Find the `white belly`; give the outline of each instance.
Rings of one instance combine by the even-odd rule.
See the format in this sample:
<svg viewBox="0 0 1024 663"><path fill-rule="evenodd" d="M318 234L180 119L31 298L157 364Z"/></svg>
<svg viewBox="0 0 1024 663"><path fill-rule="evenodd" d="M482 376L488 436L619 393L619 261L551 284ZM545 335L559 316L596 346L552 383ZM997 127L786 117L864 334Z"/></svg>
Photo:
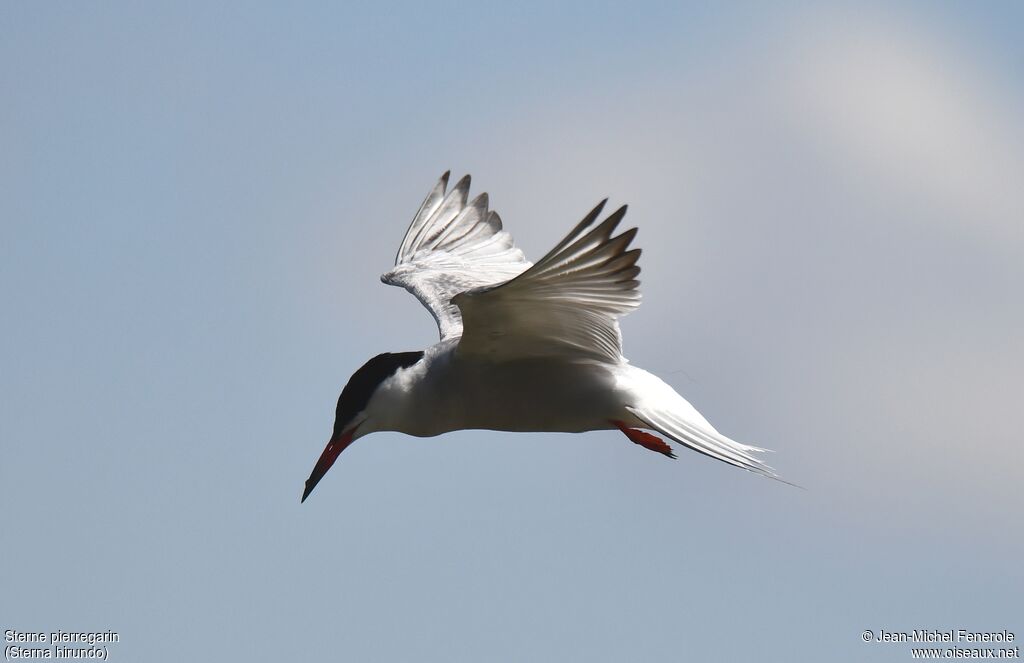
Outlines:
<svg viewBox="0 0 1024 663"><path fill-rule="evenodd" d="M626 417L616 375L617 366L588 361L528 359L497 363L460 360L448 351L428 358L424 366L413 366L393 384L387 385L388 393L382 399L375 399L380 405L374 414L376 430L395 430L418 436L430 436L461 429L483 429L526 432L533 431L572 432L612 428L611 420Z"/></svg>

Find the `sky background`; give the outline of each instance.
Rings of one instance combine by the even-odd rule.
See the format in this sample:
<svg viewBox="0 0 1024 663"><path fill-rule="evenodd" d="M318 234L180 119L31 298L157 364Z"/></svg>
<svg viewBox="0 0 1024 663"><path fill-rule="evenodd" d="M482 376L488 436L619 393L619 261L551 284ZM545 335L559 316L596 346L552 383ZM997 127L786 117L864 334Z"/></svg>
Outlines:
<svg viewBox="0 0 1024 663"><path fill-rule="evenodd" d="M5 3L0 6L0 437L0 629L118 631L113 661L343 661L910 660L909 645L861 643L863 629L1009 629L1024 638L1020 406L1024 387L1024 48L1021 3L785 4L435 3L379 6L175 3ZM723 434L775 450L770 462L801 491L685 451L676 463L638 448L615 431L570 435L463 431L430 440L378 433L350 447L304 505L301 487L331 432L336 398L352 371L377 352L419 349L436 341L434 322L411 296L378 283L423 197L444 170L472 174L529 258L544 254L602 197L631 205L626 221L639 226L644 305L622 322L627 357L676 386Z"/></svg>

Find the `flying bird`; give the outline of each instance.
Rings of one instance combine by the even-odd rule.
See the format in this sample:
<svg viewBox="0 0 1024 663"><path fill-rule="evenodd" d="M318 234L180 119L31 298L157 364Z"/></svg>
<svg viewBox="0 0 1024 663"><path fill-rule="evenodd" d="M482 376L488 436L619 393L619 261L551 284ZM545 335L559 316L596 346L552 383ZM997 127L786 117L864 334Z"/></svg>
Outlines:
<svg viewBox="0 0 1024 663"><path fill-rule="evenodd" d="M675 459L672 448L658 435L720 461L773 478L779 478L756 454L766 450L739 443L719 433L692 405L661 379L631 364L623 357L619 318L640 306L638 248L629 249L637 228L614 234L628 209L624 205L598 222L607 201L603 200L580 221L567 236L534 265L526 260L483 193L469 201L470 175L464 176L449 192L447 171L431 190L414 217L397 252L395 267L381 276L382 282L407 289L431 312L439 327L440 341L424 350L381 354L369 360L352 375L339 397L332 436L304 485L303 502L345 449L357 439L376 431L397 431L423 438L466 428L522 432L579 432L617 428L639 446Z"/></svg>

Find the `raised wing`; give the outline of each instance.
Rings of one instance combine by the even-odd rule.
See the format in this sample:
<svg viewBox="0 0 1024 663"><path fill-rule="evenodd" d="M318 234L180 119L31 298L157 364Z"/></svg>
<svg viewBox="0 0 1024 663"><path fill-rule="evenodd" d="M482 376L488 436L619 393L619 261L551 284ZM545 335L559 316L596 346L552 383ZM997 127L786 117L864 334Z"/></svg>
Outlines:
<svg viewBox="0 0 1024 663"><path fill-rule="evenodd" d="M607 361L621 361L621 336L617 319L639 306L640 299L637 262L641 249L626 250L636 233L634 228L612 237L627 208L623 206L587 233L607 202L603 200L570 234L543 258L519 276L503 284L475 289L458 295L454 299L461 312L465 327L458 348L458 353L487 356L497 359L521 357L584 357Z"/></svg>
<svg viewBox="0 0 1024 663"><path fill-rule="evenodd" d="M467 204L471 178L467 174L446 194L449 172L445 172L427 196L409 227L398 251L395 268L380 277L384 283L403 287L419 299L437 321L441 340L460 337L463 328L460 311L452 302L453 297L469 289L489 286L511 280L531 266L514 243L511 235L502 228L501 219L495 211L488 211L488 196L483 192Z"/></svg>

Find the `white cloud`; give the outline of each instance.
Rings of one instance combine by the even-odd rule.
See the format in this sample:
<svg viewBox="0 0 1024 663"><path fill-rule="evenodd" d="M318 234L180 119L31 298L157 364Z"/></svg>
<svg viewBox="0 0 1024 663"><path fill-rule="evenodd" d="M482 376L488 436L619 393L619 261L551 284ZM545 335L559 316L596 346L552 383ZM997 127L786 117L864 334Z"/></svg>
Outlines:
<svg viewBox="0 0 1024 663"><path fill-rule="evenodd" d="M847 166L855 168L854 175L876 185L895 188L932 208L934 214L922 218L943 219L965 225L991 242L1020 244L1024 239L1024 141L1014 108L1020 109L1021 100L1012 96L972 54L918 24L912 27L884 15L862 16L816 14L798 33L806 36L794 41L784 75L785 97L794 121L807 130Z"/></svg>

